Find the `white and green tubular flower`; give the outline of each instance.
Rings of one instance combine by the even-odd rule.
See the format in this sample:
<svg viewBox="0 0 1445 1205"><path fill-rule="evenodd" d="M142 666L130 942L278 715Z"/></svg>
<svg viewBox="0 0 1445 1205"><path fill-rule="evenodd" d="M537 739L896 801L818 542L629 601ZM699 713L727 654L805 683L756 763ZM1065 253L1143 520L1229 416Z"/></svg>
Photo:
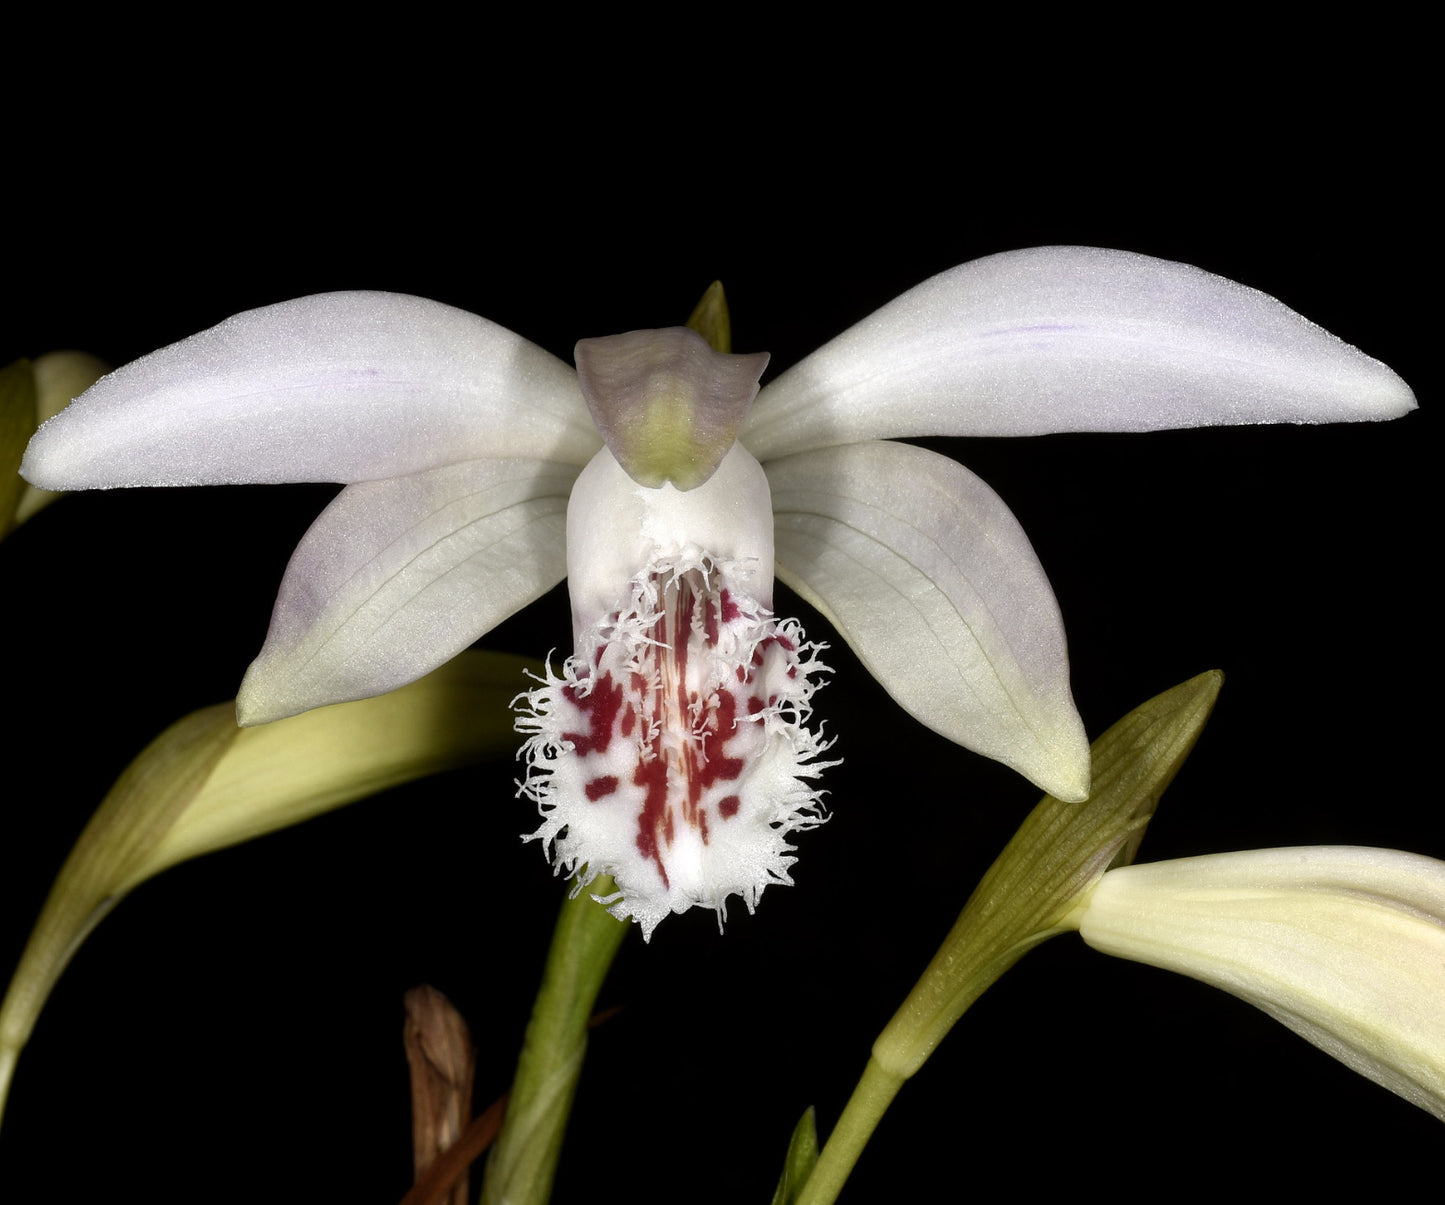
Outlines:
<svg viewBox="0 0 1445 1205"><path fill-rule="evenodd" d="M254 724L395 689L445 662L567 576L573 605L574 655L523 698L527 784L557 867L616 878L613 912L651 930L667 913L740 896L750 909L766 885L789 881L790 833L819 821L817 780L828 744L806 726L820 661L796 623L773 615L774 574L820 610L902 708L951 740L1009 765L1055 797L1087 796L1089 748L1071 698L1063 626L1049 583L1020 526L990 488L954 461L889 438L1150 430L1232 423L1357 421L1396 418L1415 404L1396 374L1263 294L1185 265L1095 248L1053 247L1000 254L947 271L905 294L759 389L765 356L722 356L686 330L644 332L578 344L578 371L494 323L431 301L386 293L325 293L245 313L108 375L34 436L21 471L33 485L66 490L148 485L329 481L347 486L311 528L290 560L265 644L239 691L239 722Z"/></svg>

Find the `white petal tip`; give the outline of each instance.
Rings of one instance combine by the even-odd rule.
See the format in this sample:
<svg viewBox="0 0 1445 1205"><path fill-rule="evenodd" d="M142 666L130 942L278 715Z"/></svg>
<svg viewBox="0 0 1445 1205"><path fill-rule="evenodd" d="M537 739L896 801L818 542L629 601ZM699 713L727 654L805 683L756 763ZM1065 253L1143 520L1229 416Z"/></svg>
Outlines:
<svg viewBox="0 0 1445 1205"><path fill-rule="evenodd" d="M1090 780L1087 775L1080 779L1075 779L1065 784L1057 784L1048 793L1055 798L1067 803L1081 803L1087 800L1090 794Z"/></svg>
<svg viewBox="0 0 1445 1205"><path fill-rule="evenodd" d="M1393 419L1401 417L1419 408L1418 403L1412 390L1405 381L1382 363L1380 367L1386 378L1382 380L1378 398L1378 418L1383 419Z"/></svg>
<svg viewBox="0 0 1445 1205"><path fill-rule="evenodd" d="M1044 765L1034 765L1023 771L1035 784L1053 797L1064 802L1077 803L1088 800L1091 789L1091 764L1088 746L1081 726L1077 742L1070 742L1070 746L1077 744Z"/></svg>
<svg viewBox="0 0 1445 1205"><path fill-rule="evenodd" d="M366 697L365 693L353 693L344 698L327 696L314 690L309 693L298 691L294 679L280 671L275 659L262 654L247 670L236 699L237 726L244 728L267 724L336 702ZM371 694L383 693L379 689Z"/></svg>
<svg viewBox="0 0 1445 1205"><path fill-rule="evenodd" d="M288 709L253 686L252 676L249 672L236 698L236 723L241 728L258 726L296 714L305 708Z"/></svg>

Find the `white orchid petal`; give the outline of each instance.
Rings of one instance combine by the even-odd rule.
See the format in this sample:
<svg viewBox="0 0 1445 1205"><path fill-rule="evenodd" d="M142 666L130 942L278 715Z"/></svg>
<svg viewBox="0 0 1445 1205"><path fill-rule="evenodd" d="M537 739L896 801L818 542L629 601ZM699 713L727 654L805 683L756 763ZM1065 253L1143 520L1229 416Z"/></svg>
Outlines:
<svg viewBox="0 0 1445 1205"><path fill-rule="evenodd" d="M1445 862L1399 851L1350 847L1319 847L1247 851L1125 867L1107 872L1080 917L1080 934L1095 949L1201 979L1253 1003L1348 1066L1445 1120Z"/></svg>
<svg viewBox="0 0 1445 1205"><path fill-rule="evenodd" d="M1120 251L1080 247L1047 247L987 256L934 277L860 322L763 388L742 429L741 440L761 460L818 447L878 438L932 435L1029 435L1070 431L1138 431L1222 424L1359 421L1397 417L1415 407L1412 392L1390 369L1326 332L1270 296L1191 266Z"/></svg>
<svg viewBox="0 0 1445 1205"><path fill-rule="evenodd" d="M1011 766L1059 799L1078 800L1088 795L1089 747L1068 686L1068 659L1061 618L1050 586L1024 532L1003 502L981 480L953 461L910 445L872 442L801 454L766 466L773 496L778 577L826 615L882 685L910 714L950 739Z"/></svg>
<svg viewBox="0 0 1445 1205"><path fill-rule="evenodd" d="M288 564L265 645L242 683L237 708L241 724L263 723L322 705L368 697L407 684L450 658L565 577L565 510L576 469L557 463L509 459L468 462L388 481L359 483L344 490L309 530Z"/></svg>
<svg viewBox="0 0 1445 1205"><path fill-rule="evenodd" d="M247 312L110 373L35 434L21 469L31 484L53 489L298 481L352 482L396 476L483 457L516 455L583 465L601 444L581 398L575 371L542 349L487 320L430 300L378 292L343 292L307 297Z"/></svg>

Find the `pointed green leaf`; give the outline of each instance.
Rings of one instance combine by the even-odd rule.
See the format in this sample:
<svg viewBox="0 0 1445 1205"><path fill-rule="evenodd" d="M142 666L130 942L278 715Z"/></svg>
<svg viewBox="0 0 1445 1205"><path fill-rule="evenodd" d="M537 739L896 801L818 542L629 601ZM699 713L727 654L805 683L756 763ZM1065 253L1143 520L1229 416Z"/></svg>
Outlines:
<svg viewBox="0 0 1445 1205"><path fill-rule="evenodd" d="M815 1108L810 1106L801 1117L792 1134L785 1160L785 1165L771 1205L793 1205L817 1162L818 1154Z"/></svg>

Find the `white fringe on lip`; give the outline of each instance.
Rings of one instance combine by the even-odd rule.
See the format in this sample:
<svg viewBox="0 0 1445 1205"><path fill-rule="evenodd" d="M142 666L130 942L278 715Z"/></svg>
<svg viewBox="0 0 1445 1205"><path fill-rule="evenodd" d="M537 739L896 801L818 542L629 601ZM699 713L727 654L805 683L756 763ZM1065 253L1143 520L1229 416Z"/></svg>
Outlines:
<svg viewBox="0 0 1445 1205"><path fill-rule="evenodd" d="M792 847L786 838L825 821L822 793L810 783L836 761L818 761L832 744L807 728L816 675L829 670L817 657L825 646L807 643L796 620L781 620L728 584L748 577L735 565L703 556L657 560L631 581L629 606L594 626L556 675L549 664L539 686L514 700L527 770L517 792L535 801L544 823L525 839L542 841L558 873L577 874L579 891L601 874L613 875L618 891L602 900L617 918L637 920L647 938L664 916L696 906L716 909L721 927L728 896L739 895L751 913L768 884L791 884ZM688 707L674 705L676 663L671 642L656 638L671 589L696 591L685 671ZM660 751L668 759L666 840L654 825L654 850L644 849L646 784L635 779ZM704 742L726 742L716 753L745 763L738 775L705 784L695 806L688 803L684 756L703 764ZM605 750L579 750L566 733L592 741L591 711L583 704L602 683L624 692ZM726 736L716 729L724 690L736 699L734 727ZM715 606L715 640L707 639L704 602ZM727 623L722 620L724 590L737 612ZM587 787L611 783L603 796L588 798ZM630 708L634 730L623 736L623 719ZM752 698L764 704L754 713L747 708Z"/></svg>

